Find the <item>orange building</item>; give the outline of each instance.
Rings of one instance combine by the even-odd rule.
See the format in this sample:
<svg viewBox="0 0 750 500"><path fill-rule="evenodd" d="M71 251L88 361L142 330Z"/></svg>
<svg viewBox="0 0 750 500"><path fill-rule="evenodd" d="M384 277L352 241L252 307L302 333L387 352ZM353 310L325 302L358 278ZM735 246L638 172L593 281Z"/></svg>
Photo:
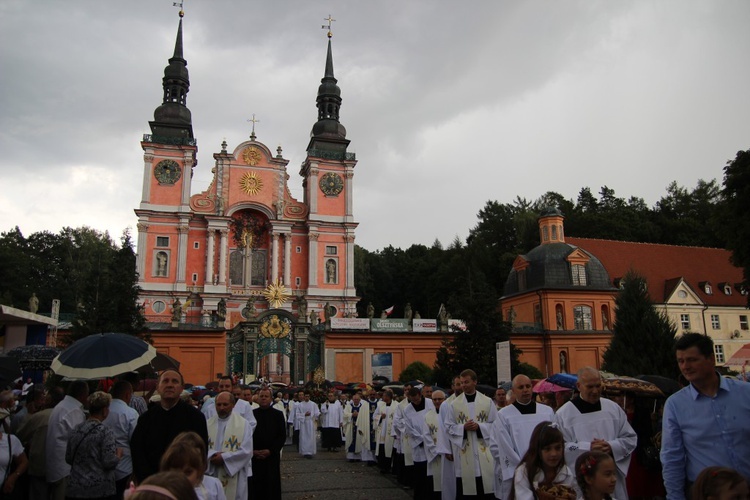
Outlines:
<svg viewBox="0 0 750 500"><path fill-rule="evenodd" d="M573 372L583 366L600 366L602 357L611 340L610 328L614 319L614 297L617 289L613 285L606 269L595 255L582 248L566 242L561 211L547 208L539 217L540 245L525 254L517 257L509 274L500 303L504 318L512 323L513 333L510 341L523 352L519 360L535 366L547 375L557 372Z"/></svg>
<svg viewBox="0 0 750 500"><path fill-rule="evenodd" d="M229 149L225 141L214 157L212 183L193 194L192 178L198 148L187 103L189 79L182 41L183 22L181 18L173 55L163 73L163 103L155 110L150 133L143 136L144 164L142 198L135 212L138 218L137 269L140 277L141 297L156 348L182 361L186 379L199 384L229 370L255 375L261 361L238 366L236 352L227 353L226 333L246 323L256 323L270 311L276 311L276 323L283 317L292 323L291 332L303 331L321 319L354 315L357 301L353 273L355 229L352 194L356 160L338 116L342 98L334 75L330 38L324 72L317 94L318 115L301 169L304 200L293 198L287 185L287 162L280 147L274 152L256 138L254 126L249 139ZM286 347L275 346L263 361L279 379L307 378L289 362L299 346Z"/></svg>
<svg viewBox="0 0 750 500"><path fill-rule="evenodd" d="M584 366L600 366L603 355L611 340L610 330L615 320L615 298L626 274L632 270L645 277L653 305L665 313L677 328L677 335L690 331L707 334L714 339L717 364L722 365L748 341L750 329L748 322L747 291L742 285L742 270L731 263L731 252L721 249L568 237L564 235L562 214L556 209L546 209L539 218L541 244L525 255L518 256L508 277L500 303L505 318L513 323L512 342L523 351L520 360L530 363L546 374L564 371L574 372ZM741 366L730 366L738 371Z"/></svg>

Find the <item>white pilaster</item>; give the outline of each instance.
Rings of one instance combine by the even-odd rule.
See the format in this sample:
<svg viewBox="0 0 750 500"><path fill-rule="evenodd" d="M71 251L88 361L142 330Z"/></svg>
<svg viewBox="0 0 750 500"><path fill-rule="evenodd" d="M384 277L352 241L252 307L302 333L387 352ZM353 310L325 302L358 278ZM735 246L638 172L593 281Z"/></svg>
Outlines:
<svg viewBox="0 0 750 500"><path fill-rule="evenodd" d="M319 234L311 232L308 236L309 240L309 274L308 279L309 287L313 287L317 286L318 252L318 240Z"/></svg>
<svg viewBox="0 0 750 500"><path fill-rule="evenodd" d="M293 286L291 275L291 233L286 233L284 243L284 281L285 285L291 289Z"/></svg>
<svg viewBox="0 0 750 500"><path fill-rule="evenodd" d="M272 267L271 274L272 282L276 282L278 278L278 266L279 254L278 252L279 234L275 232L272 235L272 252L271 250Z"/></svg>
<svg viewBox="0 0 750 500"><path fill-rule="evenodd" d="M185 283L188 240L188 232L189 228L186 223L181 223L178 227L179 238L178 239L178 257L176 279L176 283Z"/></svg>
<svg viewBox="0 0 750 500"><path fill-rule="evenodd" d="M215 231L209 227L207 237L207 260L206 264L205 285L213 284L214 270L214 258L215 236Z"/></svg>
<svg viewBox="0 0 750 500"><path fill-rule="evenodd" d="M219 285L226 285L227 262L228 244L227 240L228 238L228 230L224 229L220 231L221 235L220 242L220 254Z"/></svg>

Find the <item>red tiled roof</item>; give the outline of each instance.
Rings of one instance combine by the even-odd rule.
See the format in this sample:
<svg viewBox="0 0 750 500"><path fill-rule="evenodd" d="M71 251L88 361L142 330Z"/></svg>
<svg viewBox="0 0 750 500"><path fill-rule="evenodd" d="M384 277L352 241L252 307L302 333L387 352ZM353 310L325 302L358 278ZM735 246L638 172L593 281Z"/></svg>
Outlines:
<svg viewBox="0 0 750 500"><path fill-rule="evenodd" d="M708 306L746 306L748 297L741 295L736 285L742 282L742 269L733 265L730 260L731 252L723 249L619 241L572 237L566 236L566 242L584 249L596 256L607 270L612 280L623 277L632 268L647 279L649 292L655 303L664 303L681 277ZM731 287L732 295L726 295L719 283L728 283ZM704 281L710 283L713 291L712 295L706 294L703 285Z"/></svg>

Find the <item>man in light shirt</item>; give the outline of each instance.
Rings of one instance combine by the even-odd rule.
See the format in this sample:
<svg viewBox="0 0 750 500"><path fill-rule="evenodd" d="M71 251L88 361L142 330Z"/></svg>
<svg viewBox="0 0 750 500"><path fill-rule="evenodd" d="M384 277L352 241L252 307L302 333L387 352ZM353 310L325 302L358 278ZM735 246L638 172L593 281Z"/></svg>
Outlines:
<svg viewBox="0 0 750 500"><path fill-rule="evenodd" d="M51 500L64 500L66 491L67 479L70 474L70 465L65 461L65 457L68 440L73 431L77 426L85 421L84 406L87 402L89 391L86 381L75 380L69 385L66 397L53 409L47 428L46 453L47 460L46 465L46 476Z"/></svg>
<svg viewBox="0 0 750 500"><path fill-rule="evenodd" d="M128 381L120 380L114 384L111 390L112 400L109 409L109 414L103 423L113 431L117 448L122 449L123 453L115 469L116 498L121 498L128 484L133 471L132 458L130 451L130 440L135 429L139 415L135 409L129 406L133 391L132 385Z"/></svg>

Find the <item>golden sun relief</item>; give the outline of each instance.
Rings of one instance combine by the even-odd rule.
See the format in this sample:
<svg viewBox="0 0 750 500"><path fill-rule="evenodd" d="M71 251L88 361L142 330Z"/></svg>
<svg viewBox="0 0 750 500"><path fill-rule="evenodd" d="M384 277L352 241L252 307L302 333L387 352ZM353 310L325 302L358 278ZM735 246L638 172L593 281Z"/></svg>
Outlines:
<svg viewBox="0 0 750 500"><path fill-rule="evenodd" d="M240 186L243 192L249 195L256 195L262 190L263 184L262 180L255 171L245 173L240 180Z"/></svg>

